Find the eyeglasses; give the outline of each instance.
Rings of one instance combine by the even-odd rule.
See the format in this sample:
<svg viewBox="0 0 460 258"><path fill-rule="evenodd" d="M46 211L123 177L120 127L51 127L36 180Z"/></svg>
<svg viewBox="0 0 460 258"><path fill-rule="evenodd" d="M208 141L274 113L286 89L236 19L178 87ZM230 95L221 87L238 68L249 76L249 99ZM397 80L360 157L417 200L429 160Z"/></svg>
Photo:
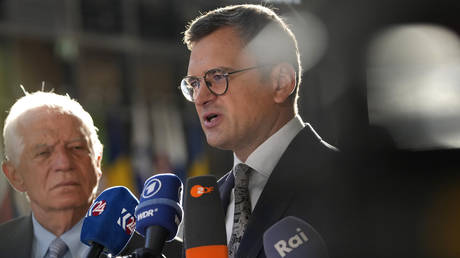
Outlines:
<svg viewBox="0 0 460 258"><path fill-rule="evenodd" d="M228 77L229 75L262 67L263 66L254 66L252 67L246 68L230 72L225 72L223 69L217 68L209 70L205 73L203 77L187 76L182 79L181 83L180 88L185 98L189 101L194 102L198 93L198 91L201 85L201 78L203 78L205 84L211 93L217 96L223 95L227 92L228 88Z"/></svg>

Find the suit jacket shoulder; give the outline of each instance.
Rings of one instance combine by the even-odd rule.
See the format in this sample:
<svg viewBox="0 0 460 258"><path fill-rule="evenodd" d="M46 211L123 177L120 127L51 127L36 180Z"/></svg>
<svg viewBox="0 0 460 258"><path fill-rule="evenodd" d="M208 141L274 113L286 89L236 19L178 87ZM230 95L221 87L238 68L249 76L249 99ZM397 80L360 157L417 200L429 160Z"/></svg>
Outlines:
<svg viewBox="0 0 460 258"><path fill-rule="evenodd" d="M32 218L30 214L29 216L25 216L11 220L0 225L0 253L1 257L30 257L31 253L33 237L33 227Z"/></svg>
<svg viewBox="0 0 460 258"><path fill-rule="evenodd" d="M337 233L341 229L337 226L347 218L343 212L349 208L346 206L349 199L346 178L346 172L341 168L339 152L335 148L324 141L308 124L291 142L273 171L254 209L238 252L238 257L264 257L262 234L271 226L286 216L295 216L312 225L324 239L329 249L336 249L337 239L342 240Z"/></svg>

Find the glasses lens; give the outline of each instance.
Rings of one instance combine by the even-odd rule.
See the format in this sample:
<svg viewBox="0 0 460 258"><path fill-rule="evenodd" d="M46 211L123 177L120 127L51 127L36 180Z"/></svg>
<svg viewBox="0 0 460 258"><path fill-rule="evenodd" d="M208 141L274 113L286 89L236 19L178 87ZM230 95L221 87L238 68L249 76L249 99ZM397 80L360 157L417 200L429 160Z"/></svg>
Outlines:
<svg viewBox="0 0 460 258"><path fill-rule="evenodd" d="M199 87L193 87L193 85L199 85L199 80L198 80L195 78L184 78L181 82L180 88L185 98L189 101L193 102L194 100L194 94L195 90L194 89Z"/></svg>
<svg viewBox="0 0 460 258"><path fill-rule="evenodd" d="M212 92L218 95L224 94L226 90L227 84L225 72L219 69L215 69L208 71L205 75L205 80L208 87Z"/></svg>

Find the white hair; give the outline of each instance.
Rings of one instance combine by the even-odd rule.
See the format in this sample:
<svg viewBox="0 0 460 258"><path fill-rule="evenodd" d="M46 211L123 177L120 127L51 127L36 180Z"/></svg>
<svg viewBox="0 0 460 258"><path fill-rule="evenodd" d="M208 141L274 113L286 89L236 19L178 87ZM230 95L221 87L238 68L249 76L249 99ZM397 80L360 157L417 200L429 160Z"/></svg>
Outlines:
<svg viewBox="0 0 460 258"><path fill-rule="evenodd" d="M5 120L3 131L4 146L5 156L6 160L10 161L16 166L19 164L20 158L24 149L23 136L18 133L18 125L24 114L43 107L65 114L72 115L81 121L85 130L89 133L90 146L92 158L95 160L99 155L102 156L103 146L100 141L97 134L98 129L94 125L93 120L89 113L85 111L81 105L75 100L66 95L61 95L51 92L38 91L31 93L24 91L25 95L16 101L11 108Z"/></svg>

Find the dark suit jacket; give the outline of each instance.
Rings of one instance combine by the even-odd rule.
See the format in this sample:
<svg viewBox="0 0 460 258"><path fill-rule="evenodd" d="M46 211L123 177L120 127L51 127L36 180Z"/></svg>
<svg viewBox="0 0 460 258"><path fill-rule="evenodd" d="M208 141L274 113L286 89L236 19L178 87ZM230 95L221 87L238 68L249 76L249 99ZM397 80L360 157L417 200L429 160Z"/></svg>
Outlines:
<svg viewBox="0 0 460 258"><path fill-rule="evenodd" d="M31 257L31 252L33 237L33 225L31 216L24 216L10 221L0 225L0 257L4 258L11 257L26 258Z"/></svg>
<svg viewBox="0 0 460 258"><path fill-rule="evenodd" d="M350 239L357 234L351 232L358 229L354 226L353 209L351 203L354 201L352 187L348 182L347 171L341 164L339 154L334 147L321 140L321 139L308 124L292 141L271 174L255 207L237 253L237 257L265 257L263 246L263 233L271 226L286 216L296 216L313 226L323 238L329 251L330 257L358 257L354 255L359 253L354 247L349 245ZM227 181L229 173L219 180L218 184L221 195L226 195L230 190ZM229 201L223 200L223 204Z"/></svg>
<svg viewBox="0 0 460 258"><path fill-rule="evenodd" d="M7 222L0 225L0 258L8 258L12 257L25 258L31 257L33 236L33 229L32 216L28 215ZM163 254L165 254L167 258L176 258L182 257L182 240L175 239L171 242L166 243L163 249ZM128 244L121 253L120 255L128 255L138 248L144 247L145 241L143 237L135 233Z"/></svg>

